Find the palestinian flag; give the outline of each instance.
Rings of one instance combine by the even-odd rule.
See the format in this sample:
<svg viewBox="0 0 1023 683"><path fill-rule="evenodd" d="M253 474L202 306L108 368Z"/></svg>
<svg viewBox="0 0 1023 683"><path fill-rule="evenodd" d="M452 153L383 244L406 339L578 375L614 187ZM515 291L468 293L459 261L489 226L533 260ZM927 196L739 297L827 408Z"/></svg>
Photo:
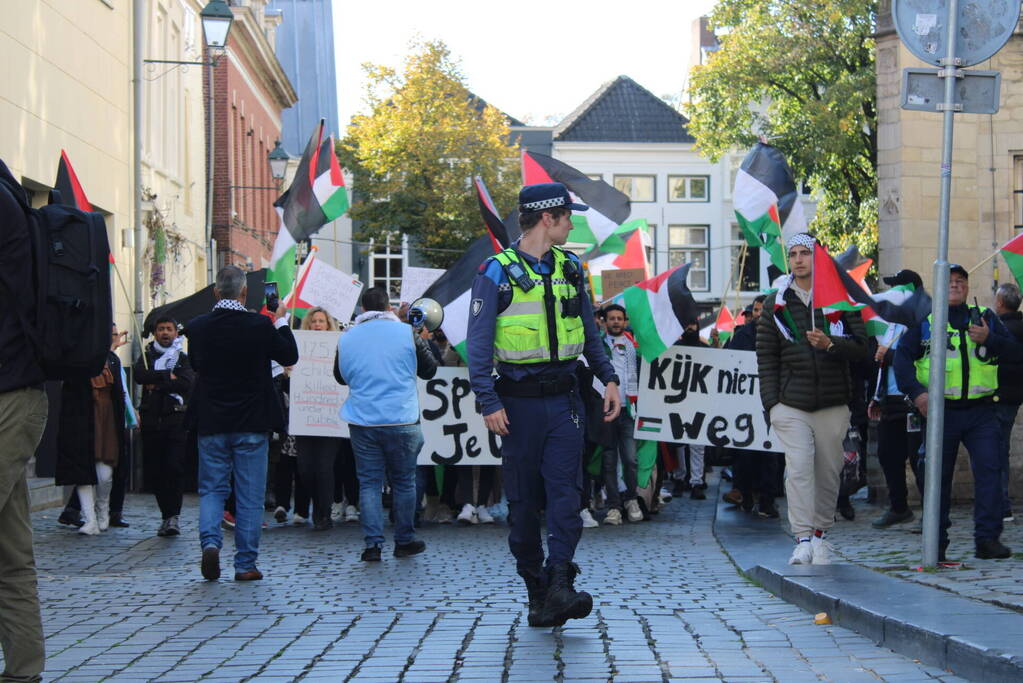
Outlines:
<svg viewBox="0 0 1023 683"><path fill-rule="evenodd" d="M748 244L753 247L763 247L768 253L772 264L784 272L788 270L784 244L787 237L806 230L806 220L799 197L799 192L791 171L784 157L778 149L765 143L757 143L745 158L737 174L733 191L733 202L738 223Z"/></svg>
<svg viewBox="0 0 1023 683"><path fill-rule="evenodd" d="M95 211L85 193L70 162L66 152L62 148L54 188L59 195L59 203L66 206L71 206L85 212ZM115 261L112 249L108 256L109 263L113 265Z"/></svg>
<svg viewBox="0 0 1023 683"><path fill-rule="evenodd" d="M274 203L280 219L280 225L267 275L267 281L276 281L282 299L291 293L295 282L296 268L296 246L298 242L310 238L326 224L342 216L348 210L349 202L340 167L335 152L333 136L324 137L325 120L321 120L313 133L302 157L292 184Z"/></svg>
<svg viewBox="0 0 1023 683"><path fill-rule="evenodd" d="M714 326L719 333L719 337L722 343L728 340L732 335L736 325L734 316L731 313L726 305L723 303Z"/></svg>
<svg viewBox="0 0 1023 683"><path fill-rule="evenodd" d="M1017 283L1023 286L1023 233L1010 241L1001 247L1000 252L1001 257L1005 260L1006 264L1016 280Z"/></svg>
<svg viewBox="0 0 1023 683"><path fill-rule="evenodd" d="M691 264L687 263L626 289L623 293L623 301L643 360L650 361L658 357L682 335L685 324L698 321L698 314L696 304L686 282Z"/></svg>
<svg viewBox="0 0 1023 683"><path fill-rule="evenodd" d="M911 327L920 324L931 313L931 297L923 290L909 290L899 287L880 295L872 295L862 282L858 282L851 274L837 264L835 260L818 244L815 249L814 264L813 303L815 307L839 310L860 310L868 306L872 311L864 316L866 320L877 316L885 323L895 323ZM880 329L878 322L870 326L875 333Z"/></svg>
<svg viewBox="0 0 1023 683"><path fill-rule="evenodd" d="M452 347L467 361L465 344L469 315L472 283L483 262L492 255L504 249L519 236L516 220L514 226L500 220L493 202L482 179L477 177L474 183L481 212L488 234L473 241L462 256L436 281L426 291L423 296L436 300L444 310L444 320L442 328Z"/></svg>
<svg viewBox="0 0 1023 683"><path fill-rule="evenodd" d="M628 221L631 205L628 196L601 180L594 180L573 167L551 157L534 152L522 152L522 172L524 185L553 182L563 183L572 195L590 208L584 212L574 212L572 218L573 228L568 237L568 244L584 246L580 257L589 272L594 296L597 301L602 300L601 273L606 269L644 268L649 275L649 267L646 257L646 247L650 245L649 226L645 220Z"/></svg>
<svg viewBox="0 0 1023 683"><path fill-rule="evenodd" d="M915 287L911 284L894 286L884 292L870 295L874 301L883 304L893 306L900 306L904 304L914 295ZM890 325L869 306L864 308L861 312L866 328L867 333L878 338L883 337L888 331Z"/></svg>

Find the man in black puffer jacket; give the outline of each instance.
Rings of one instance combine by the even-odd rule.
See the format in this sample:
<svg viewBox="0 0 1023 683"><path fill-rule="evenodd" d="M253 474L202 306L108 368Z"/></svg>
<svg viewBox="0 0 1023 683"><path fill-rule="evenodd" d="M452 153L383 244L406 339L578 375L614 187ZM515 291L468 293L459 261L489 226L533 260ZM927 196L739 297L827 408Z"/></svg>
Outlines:
<svg viewBox="0 0 1023 683"><path fill-rule="evenodd" d="M998 400L995 404L995 409L1001 430L1003 521L1011 521L1013 517L1012 508L1008 489L1010 444L1012 429L1020 406L1023 401L1023 364L1004 362L1000 362L998 369L999 383ZM995 311L1016 342L1023 343L1023 314L1019 310L1021 302L1021 292L1019 287L1012 283L1006 283L999 286L995 299Z"/></svg>
<svg viewBox="0 0 1023 683"><path fill-rule="evenodd" d="M800 233L789 238L787 245L790 275L785 278L777 292L769 296L757 324L757 353L763 406L770 414L771 429L783 446L786 458L786 493L789 523L797 543L789 564L830 564L830 549L823 539L824 533L833 525L841 471L844 463L843 438L849 426L849 405L852 395L850 362L867 358L869 353L864 324L859 312L844 312L832 324L822 310L812 309L813 264L816 240L808 234Z"/></svg>

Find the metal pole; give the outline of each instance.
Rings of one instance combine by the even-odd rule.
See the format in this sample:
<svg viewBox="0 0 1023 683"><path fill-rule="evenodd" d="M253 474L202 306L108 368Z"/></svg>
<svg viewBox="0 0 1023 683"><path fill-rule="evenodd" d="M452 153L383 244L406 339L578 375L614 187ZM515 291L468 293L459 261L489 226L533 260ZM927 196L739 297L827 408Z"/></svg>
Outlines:
<svg viewBox="0 0 1023 683"><path fill-rule="evenodd" d="M939 547L939 527L942 468L946 347L945 338L948 316L949 280L948 246L949 238L949 219L952 173L954 107L957 65L955 52L957 28L958 0L949 0L947 19L947 54L943 61L945 93L943 112L943 143L940 182L940 196L938 250L933 272L933 286L934 292L932 314L928 395L923 523L923 564L928 567L937 566Z"/></svg>
<svg viewBox="0 0 1023 683"><path fill-rule="evenodd" d="M208 120L207 143L208 154L207 177L207 204L205 234L205 243L207 274L207 286L214 283L214 266L213 261L215 257L212 246L213 198L214 190L213 180L214 174L214 148L215 144L214 111L214 60L207 50L208 64Z"/></svg>
<svg viewBox="0 0 1023 683"><path fill-rule="evenodd" d="M142 340L139 332L142 328L144 315L144 270L143 266L146 242L142 211L142 152L143 146L142 133L143 83L143 42L145 26L145 0L133 0L133 77L132 81L133 97L133 188L134 252L134 299L133 303L136 333L133 337L132 353L134 359L142 355Z"/></svg>

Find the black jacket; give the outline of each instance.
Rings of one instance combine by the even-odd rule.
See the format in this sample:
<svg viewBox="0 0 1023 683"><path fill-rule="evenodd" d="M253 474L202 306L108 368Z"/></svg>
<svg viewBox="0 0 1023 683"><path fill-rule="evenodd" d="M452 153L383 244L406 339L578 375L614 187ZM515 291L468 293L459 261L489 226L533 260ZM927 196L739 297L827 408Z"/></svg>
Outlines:
<svg viewBox="0 0 1023 683"><path fill-rule="evenodd" d="M732 335L725 344L724 348L731 350L746 351L756 351L756 320L736 327Z"/></svg>
<svg viewBox="0 0 1023 683"><path fill-rule="evenodd" d="M55 485L92 485L97 483L95 467L95 426L93 392L90 379L63 381L61 391L59 429L57 437L57 457L55 469ZM111 392L111 397L118 441L118 462L123 462L126 456L125 421L125 399L121 376L121 363L117 355L110 351L108 361L114 380Z"/></svg>
<svg viewBox="0 0 1023 683"><path fill-rule="evenodd" d="M271 359L284 366L295 365L299 356L297 345L290 329L286 326L276 330L268 317L259 314L227 309L217 309L192 320L184 331L190 342L191 363L197 377L188 409L189 422L200 435L242 432L266 433L283 431L286 420L278 393L274 388L271 372Z"/></svg>
<svg viewBox="0 0 1023 683"><path fill-rule="evenodd" d="M195 377L187 354L182 351L179 355L173 370L154 370L154 364L160 355L150 342L145 349L145 365L141 357L133 363L133 374L135 382L143 386L140 409L141 416L141 428L145 430L178 429L183 425L185 411L192 389ZM180 395L184 401L184 406L170 395Z"/></svg>
<svg viewBox="0 0 1023 683"><path fill-rule="evenodd" d="M854 395L850 363L869 358L869 349L864 325L859 311L842 313L844 336L830 336L834 346L831 352L812 348L804 335L811 329L811 311L791 288L785 291L785 304L797 332L790 341L780 330L774 312L777 293L770 294L764 304L764 310L757 322L756 348L760 380L760 392L764 409L769 410L779 403L808 412L851 403ZM829 330L829 323L820 309L815 309L813 321L816 329Z"/></svg>
<svg viewBox="0 0 1023 683"><path fill-rule="evenodd" d="M34 325L36 320L33 263L28 221L25 215L29 205L24 191L0 160L0 393L30 386L41 386L45 376L35 359L34 350L30 345L23 322Z"/></svg>
<svg viewBox="0 0 1023 683"><path fill-rule="evenodd" d="M1001 402L1013 405L1023 404L1023 364L1009 362L1002 360L999 365L998 372L999 388L998 395ZM1017 311L1003 314L999 317L1011 336L1019 343L1023 343L1023 313Z"/></svg>

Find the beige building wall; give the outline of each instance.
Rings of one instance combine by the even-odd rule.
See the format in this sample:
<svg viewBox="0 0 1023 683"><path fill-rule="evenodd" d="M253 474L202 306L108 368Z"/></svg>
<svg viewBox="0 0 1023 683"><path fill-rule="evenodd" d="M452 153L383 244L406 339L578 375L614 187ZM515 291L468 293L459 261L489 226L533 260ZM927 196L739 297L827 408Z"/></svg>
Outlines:
<svg viewBox="0 0 1023 683"><path fill-rule="evenodd" d="M891 0L881 0L877 44L879 219L879 273L888 275L906 267L919 272L930 291L937 245L942 135L942 115L900 109L901 69L927 66L912 56L899 40L890 18ZM1005 47L990 60L971 68L1002 71L1001 110L995 115L956 114L955 120L950 217L949 260L972 270L1008 240L1023 231L1023 191L1023 160L1023 35L1018 30ZM996 284L1015 280L998 256L980 266L971 276L970 299L976 296L981 305L992 306ZM1010 485L1012 496L1023 496L1023 423L1017 419L1010 456ZM973 491L966 450L961 452L952 496L960 500L972 499Z"/></svg>
<svg viewBox="0 0 1023 683"><path fill-rule="evenodd" d="M158 64L145 64L144 69L142 135L143 144L142 187L143 197L156 196L143 204L147 226L162 222L166 238L163 264L155 264L151 261L156 255L151 239L147 255L146 278L146 310L188 295L207 285L205 237L206 205L206 139L203 85L203 66ZM156 60L201 61L203 57L203 34L199 14L206 3L199 0L148 0L144 58Z"/></svg>
<svg viewBox="0 0 1023 683"><path fill-rule="evenodd" d="M0 31L0 156L30 191L36 204L46 203L46 191L54 185L61 150L65 149L91 203L106 215L108 239L130 295L133 269L131 250L122 242L122 231L131 227L132 195L131 3L124 0L13 0L17 7L5 11ZM120 284L114 281L115 320L120 327L128 326L131 306Z"/></svg>

